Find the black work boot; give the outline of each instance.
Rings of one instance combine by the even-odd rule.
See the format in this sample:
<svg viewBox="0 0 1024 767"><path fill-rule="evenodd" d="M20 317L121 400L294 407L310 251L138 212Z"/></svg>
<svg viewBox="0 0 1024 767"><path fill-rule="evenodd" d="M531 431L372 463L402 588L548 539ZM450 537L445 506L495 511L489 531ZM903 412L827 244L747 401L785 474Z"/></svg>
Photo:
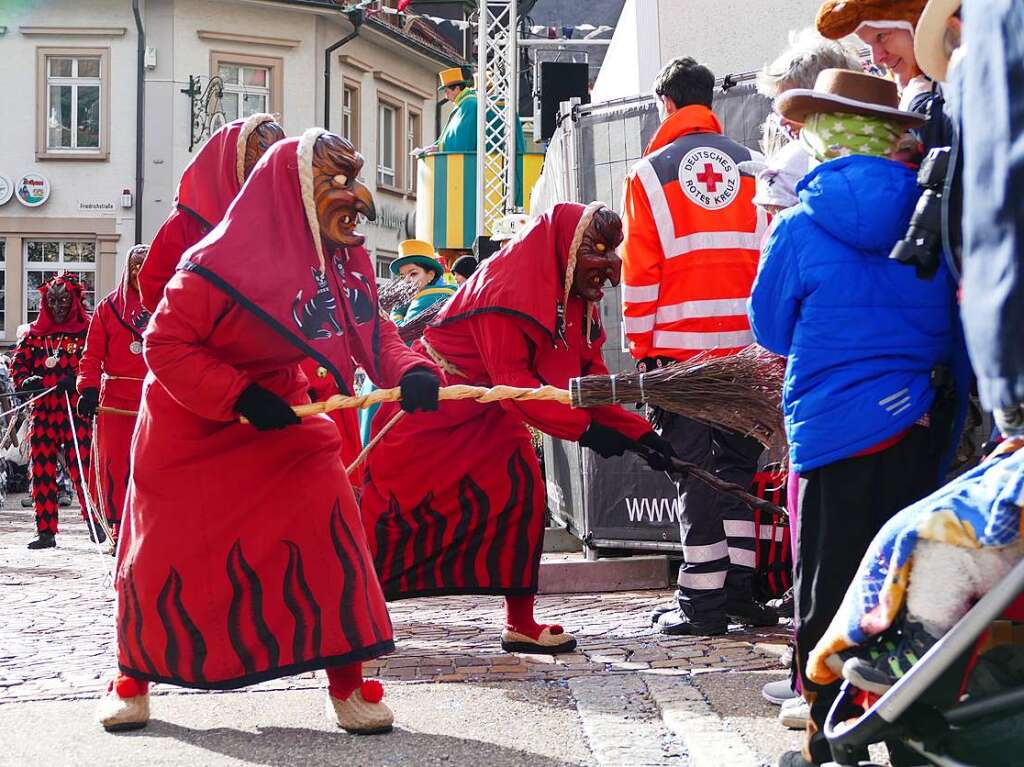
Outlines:
<svg viewBox="0 0 1024 767"><path fill-rule="evenodd" d="M49 531L40 531L35 539L32 540L27 546L28 549L33 550L43 549L56 547L55 534Z"/></svg>
<svg viewBox="0 0 1024 767"><path fill-rule="evenodd" d="M103 544L107 538L106 534L101 526L95 522L87 522L87 526L89 529L89 536L91 542Z"/></svg>
<svg viewBox="0 0 1024 767"><path fill-rule="evenodd" d="M672 635L713 636L724 635L728 629L728 619L725 613L720 610L702 611L698 612L690 605L680 601L675 608L652 616L652 621L656 630L661 633Z"/></svg>
<svg viewBox="0 0 1024 767"><path fill-rule="evenodd" d="M26 496L21 499L20 503L23 508L33 508L34 502L31 496Z"/></svg>
<svg viewBox="0 0 1024 767"><path fill-rule="evenodd" d="M733 622L748 626L761 627L776 626L779 621L778 613L773 609L751 598L749 600L737 602L730 599L726 605L725 612Z"/></svg>

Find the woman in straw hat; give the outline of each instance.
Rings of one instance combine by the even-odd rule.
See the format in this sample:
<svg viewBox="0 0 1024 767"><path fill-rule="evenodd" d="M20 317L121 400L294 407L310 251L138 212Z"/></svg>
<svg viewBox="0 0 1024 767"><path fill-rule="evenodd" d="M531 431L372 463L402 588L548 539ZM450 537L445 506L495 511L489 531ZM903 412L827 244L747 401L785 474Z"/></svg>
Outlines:
<svg viewBox="0 0 1024 767"><path fill-rule="evenodd" d="M399 305L392 310L390 318L399 327L416 319L420 314L439 301L446 301L455 291L455 287L444 281L444 266L438 258L431 243L422 240L410 239L399 243L399 257L388 266L391 274L416 285L419 289L408 304ZM379 409L379 404L359 411L360 438L363 445L369 444L374 417ZM360 393L369 394L376 388L370 380L366 380Z"/></svg>
<svg viewBox="0 0 1024 767"><path fill-rule="evenodd" d="M356 363L381 385L401 385L404 409L436 408L438 376L432 363L405 347L392 323L379 317L372 265L356 227L359 215L375 218L372 196L357 180L364 160L345 139L313 128L299 138L278 141L262 159L216 229L191 250L167 286L144 339L148 375L133 445L132 475L116 572L119 675L100 706L99 721L108 731L144 727L149 718L148 682L162 682L200 689L231 689L316 669L327 670L330 715L349 732L369 733L389 730L393 720L378 683L361 679L361 663L393 650L391 623L360 523L359 512L339 456L339 432L328 417L298 419L291 406L308 402L308 382L298 366L305 357L317 360L349 395Z"/></svg>
<svg viewBox="0 0 1024 767"><path fill-rule="evenodd" d="M942 452L950 441L949 419L940 416L932 375L937 366L953 364L957 332L953 283L944 268L932 281L919 279L914 270L889 258L890 249L905 232L919 193L914 170L895 160L907 130L924 122L921 116L900 110L896 85L883 78L842 70L826 70L819 75L813 90L795 88L781 95L775 105L782 117L802 125L800 140L818 165L796 186L800 204L781 214L767 242L750 302L751 323L758 342L789 359L784 402L792 470L790 502L799 507L797 567L797 668L812 711L806 752L788 752L779 764L792 767L829 761L829 749L819 731L838 687L817 684L806 673L808 655L835 615L864 551L887 518L937 487Z"/></svg>

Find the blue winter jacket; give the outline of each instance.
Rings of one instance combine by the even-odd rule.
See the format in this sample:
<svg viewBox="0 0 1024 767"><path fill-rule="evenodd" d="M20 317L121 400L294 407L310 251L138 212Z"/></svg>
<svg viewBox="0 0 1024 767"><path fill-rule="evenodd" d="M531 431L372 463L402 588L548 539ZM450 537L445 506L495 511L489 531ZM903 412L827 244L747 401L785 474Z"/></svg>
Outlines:
<svg viewBox="0 0 1024 767"><path fill-rule="evenodd" d="M807 175L796 187L800 203L780 215L766 244L749 304L750 321L758 342L775 353L788 356L783 402L793 470L807 471L856 454L908 429L931 407L935 396L929 374L938 363L951 364L958 332L953 285L948 273L942 270L931 280L918 279L914 269L887 258L895 242L904 234L919 193L914 172L888 159L854 156L826 162Z"/></svg>

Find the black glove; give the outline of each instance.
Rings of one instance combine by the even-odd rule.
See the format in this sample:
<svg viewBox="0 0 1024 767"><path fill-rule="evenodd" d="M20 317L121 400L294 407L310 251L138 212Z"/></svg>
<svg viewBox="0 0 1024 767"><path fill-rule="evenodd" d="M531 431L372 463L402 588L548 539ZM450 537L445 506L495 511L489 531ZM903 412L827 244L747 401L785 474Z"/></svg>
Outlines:
<svg viewBox="0 0 1024 767"><path fill-rule="evenodd" d="M438 393L440 385L440 380L437 375L427 368L413 368L405 373L400 380L401 398L401 407L405 412L410 413L420 410L425 411L435 411L438 407Z"/></svg>
<svg viewBox="0 0 1024 767"><path fill-rule="evenodd" d="M56 388L57 394L73 394L77 392L76 377L74 373L69 373L57 382Z"/></svg>
<svg viewBox="0 0 1024 767"><path fill-rule="evenodd" d="M301 423L301 419L294 412L284 399L257 384L253 383L246 388L236 402L235 409L251 423L259 431L282 429L289 425Z"/></svg>
<svg viewBox="0 0 1024 767"><path fill-rule="evenodd" d="M43 390L43 378L40 376L31 376L24 380L18 391L28 393L37 393Z"/></svg>
<svg viewBox="0 0 1024 767"><path fill-rule="evenodd" d="M99 400L99 390L96 388L86 388L81 392L77 406L77 412L80 417L84 419L91 419L96 413Z"/></svg>
<svg viewBox="0 0 1024 767"><path fill-rule="evenodd" d="M671 459L678 457L671 444L656 432L652 431L639 438L638 444L648 449L639 452L652 469L660 472L667 471L672 467Z"/></svg>
<svg viewBox="0 0 1024 767"><path fill-rule="evenodd" d="M615 456L621 456L636 443L618 431L593 421L578 441L580 445L592 449L604 458L609 458Z"/></svg>

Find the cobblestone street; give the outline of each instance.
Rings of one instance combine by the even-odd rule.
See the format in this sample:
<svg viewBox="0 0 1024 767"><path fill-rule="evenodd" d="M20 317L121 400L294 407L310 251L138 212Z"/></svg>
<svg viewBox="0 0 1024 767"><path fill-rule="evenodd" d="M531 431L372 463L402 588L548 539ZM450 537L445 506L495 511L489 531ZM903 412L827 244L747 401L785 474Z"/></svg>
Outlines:
<svg viewBox="0 0 1024 767"><path fill-rule="evenodd" d="M781 675L777 652L785 642L786 628L705 639L663 637L652 632L646 621L651 604L670 596L669 592L624 592L539 597L538 619L560 623L580 640L578 652L552 657L504 654L497 645L503 606L497 597L457 597L392 603L398 652L366 667L366 674L381 677L396 708L399 729L414 728L428 706L445 706L451 734L465 740L474 761L516 764L513 751L503 756L485 755L502 729L510 746L554 760L529 764L677 765L745 767L773 763L780 750L796 741L773 720L777 711L760 700L760 684ZM32 515L12 496L0 514L0 729L11 733L30 711L74 711L73 720L95 739L103 736L91 721L91 707L114 668L113 601L108 579L113 560L90 543L76 510L64 510L58 549L31 553L24 545L32 536ZM322 711L323 674L308 674L261 684L259 690L287 690ZM376 761L348 762L364 764L410 763L401 755L414 745L395 737L375 742ZM187 689L155 686L154 718L181 709ZM268 761L255 752L236 755L224 764L296 764L302 761ZM253 697L237 693L202 693L200 709L213 697L252 706ZM30 739L23 750L0 754L0 764L21 764L33 753ZM477 707L490 701L503 714L492 728ZM551 740L549 751L539 750L525 736L538 732L538 744ZM325 719L316 723L320 741L329 730ZM281 706L285 697L258 696ZM47 759L58 751L47 746ZM107 749L118 752L107 737Z"/></svg>

